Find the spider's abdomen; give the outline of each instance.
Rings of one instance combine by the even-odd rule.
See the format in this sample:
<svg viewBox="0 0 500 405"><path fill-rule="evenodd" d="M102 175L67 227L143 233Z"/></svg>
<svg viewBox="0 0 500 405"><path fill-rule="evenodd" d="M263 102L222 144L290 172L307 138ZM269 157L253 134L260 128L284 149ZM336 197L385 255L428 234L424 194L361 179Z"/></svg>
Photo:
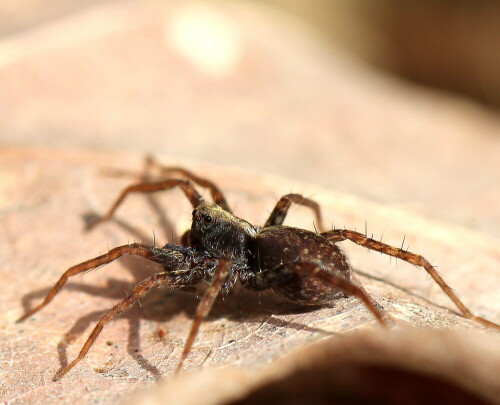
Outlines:
<svg viewBox="0 0 500 405"><path fill-rule="evenodd" d="M337 245L318 234L302 229L283 226L272 226L260 230L256 237L252 251L253 255L252 267L255 272L266 272L276 279L276 283L272 288L275 293L290 301L308 305L320 305L328 303L337 298L345 296L342 291L305 271L300 271L300 263L312 263L327 272L344 278L351 282L351 269L344 254Z"/></svg>

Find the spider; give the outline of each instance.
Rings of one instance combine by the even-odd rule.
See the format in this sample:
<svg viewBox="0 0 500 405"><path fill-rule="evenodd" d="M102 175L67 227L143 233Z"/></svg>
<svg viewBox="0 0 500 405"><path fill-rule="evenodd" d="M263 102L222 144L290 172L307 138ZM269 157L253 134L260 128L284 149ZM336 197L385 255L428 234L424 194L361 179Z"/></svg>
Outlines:
<svg viewBox="0 0 500 405"><path fill-rule="evenodd" d="M314 201L299 194L287 194L280 198L263 227L254 225L232 213L222 192L212 181L199 177L186 169L175 167L164 167L150 160L162 170L164 181L144 181L125 188L105 215L95 220L90 227L111 219L126 197L133 193L150 193L179 187L193 206L191 228L182 236L181 245L167 244L160 248L140 243L133 243L114 248L105 254L73 266L66 270L41 303L24 314L17 322L23 321L49 304L70 277L101 267L126 254L144 257L161 265L164 269L135 285L125 298L104 314L93 330L76 358L56 374L54 381L61 378L85 357L106 324L116 318L146 295L155 286L164 286L174 289L186 289L204 281L210 283L198 305L192 325L176 368L176 373L181 369L184 361L190 352L200 327L219 294L226 294L239 279L243 287L255 291L270 290L285 300L303 305L315 306L331 304L335 300L349 295L358 298L382 325L387 325L387 320L375 302L361 286L354 282L351 269L344 254L336 243L346 240L421 267L428 273L459 309L463 316L488 326L500 329L499 325L471 313L428 261L424 257L370 238L359 232L343 229L323 230L320 206ZM308 207L313 210L320 233L282 225L292 203ZM213 202L204 200L193 185L207 188L210 192ZM172 172L177 172L180 178L168 178Z"/></svg>

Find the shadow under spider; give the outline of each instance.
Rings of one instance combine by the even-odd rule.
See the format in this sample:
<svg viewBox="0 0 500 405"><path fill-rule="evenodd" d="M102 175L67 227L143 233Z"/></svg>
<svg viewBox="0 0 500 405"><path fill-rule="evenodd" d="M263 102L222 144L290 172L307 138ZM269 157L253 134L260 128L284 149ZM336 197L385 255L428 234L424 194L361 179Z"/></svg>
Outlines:
<svg viewBox="0 0 500 405"><path fill-rule="evenodd" d="M268 323L278 327L285 327L300 331L314 332L324 335L332 335L327 331L296 322L283 320L270 316L310 312L318 308L310 307L298 307L292 304L284 303L268 293L260 294L245 290L240 286L218 301L204 323L223 318L233 321L244 322ZM140 319L148 320L160 323L167 322L180 313L184 313L189 320L193 320L199 300L196 294L187 294L177 290L166 292L161 289L155 288L143 300L140 309L136 306L121 315L120 319L126 318L129 323L129 333L127 347L127 351L140 367L157 378L161 375L159 369L140 354ZM128 282L114 278L108 278L105 286L101 287L69 281L65 286L65 290L83 292L90 295L103 297L118 301L139 281L146 278L145 272L150 273L158 271L158 265L153 264L145 259L131 256L125 256L119 259L120 264L128 269L134 277L134 281ZM66 333L57 348L61 369L68 365L67 347L89 328L99 320L109 308L91 312L80 317ZM25 295L22 300L26 313L31 307L30 303L33 299L45 297L52 287L48 287ZM189 323L186 327L186 336L189 330ZM171 351L165 354L167 358Z"/></svg>
<svg viewBox="0 0 500 405"><path fill-rule="evenodd" d="M221 299L217 301L204 323L223 318L233 321L267 323L280 328L289 328L299 331L318 333L324 336L332 336L337 334L326 330L298 322L285 320L275 317L280 315L305 313L314 311L321 307L298 306L281 301L270 293L258 293L246 290L237 284L235 289ZM127 343L127 352L138 364L141 368L152 375L156 379L161 376L160 370L146 359L140 352L140 327L142 319L162 323L170 321L174 317L181 313L185 313L187 319L192 321L199 301L197 294L187 294L177 290L166 292L160 289L154 289L140 304L121 315L120 319L127 318L129 325L129 331ZM138 282L146 277L145 273L151 273L158 270L158 265L152 264L145 259L129 256L125 256L119 259L120 264L128 269L134 277L134 281L128 282L114 278L109 278L105 287L98 287L69 281L65 286L65 290L84 292L90 295L103 297L115 300L119 300ZM67 347L73 342L93 324L97 322L109 308L86 314L75 321L73 325L58 345L57 349L61 368L68 365ZM359 270L353 270L358 275L384 283L424 301L429 304L449 311L449 308L439 305L405 288L384 279ZM27 312L30 308L30 301L36 298L42 298L50 291L50 287L26 294L23 298L23 304ZM166 358L172 353L173 349L169 349L165 354ZM186 335L190 326L186 325Z"/></svg>
<svg viewBox="0 0 500 405"><path fill-rule="evenodd" d="M127 319L129 323L129 333L127 347L127 351L140 367L158 379L161 375L160 370L146 359L140 352L140 333L141 319L162 323L167 322L180 313L185 313L187 319L193 320L199 300L195 294L188 294L176 291L169 293L156 289L150 293L139 309L137 306L124 313L119 319ZM206 323L223 318L236 322L267 323L280 328L289 328L299 331L318 333L324 336L333 336L332 332L297 322L280 319L276 317L280 315L310 312L318 308L298 307L280 303L278 310L267 302L259 306L259 298L255 292L241 291L226 296L215 304L213 310L203 323ZM104 309L86 314L75 321L73 325L58 345L58 352L60 365L63 369L68 364L67 347L72 343L93 324L97 322L108 309ZM123 299L123 291L132 289L132 284L113 279L109 279L107 287L95 287L83 284L67 283L67 289L74 291L81 291L93 295L116 299ZM167 357L173 352L171 347L165 355ZM42 295L49 290L47 289L37 292ZM189 330L189 324L186 324L186 336ZM273 297L268 297L265 301L272 301Z"/></svg>
<svg viewBox="0 0 500 405"><path fill-rule="evenodd" d="M463 316L460 313L452 308L439 304L405 287L403 287L391 281L381 277L373 275L358 269L353 269L353 272L358 275L369 279L377 281L390 286L398 290L403 292L407 295L419 299L433 307L441 309L452 313L458 316Z"/></svg>
<svg viewBox="0 0 500 405"><path fill-rule="evenodd" d="M140 338L140 316L136 313L138 308L132 308L130 311L123 315L120 319L124 318L128 320L129 326L129 332L127 342L127 352L137 363L140 367L157 379L161 378L161 373L159 369L148 361L141 353ZM67 347L75 341L90 325L94 323L103 316L106 310L101 310L89 313L77 320L61 341L58 344L57 349L59 357L60 369L65 368L68 364ZM174 351L170 348L165 355L167 357Z"/></svg>

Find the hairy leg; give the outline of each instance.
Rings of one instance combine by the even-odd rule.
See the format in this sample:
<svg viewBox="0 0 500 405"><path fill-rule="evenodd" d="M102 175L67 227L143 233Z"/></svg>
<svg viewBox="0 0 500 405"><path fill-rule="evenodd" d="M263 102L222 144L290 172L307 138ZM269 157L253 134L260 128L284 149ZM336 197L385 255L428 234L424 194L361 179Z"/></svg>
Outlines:
<svg viewBox="0 0 500 405"><path fill-rule="evenodd" d="M118 316L140 299L155 285L168 285L174 288L182 288L196 284L207 277L206 271L215 267L217 263L213 258L200 255L192 249L184 247L168 244L162 248L158 248L138 243L113 248L108 253L83 262L68 269L49 292L41 303L21 317L18 322L22 321L39 311L47 305L63 287L70 277L98 268L107 264L126 254L144 257L162 265L167 271L158 273L137 284L127 296L103 316L87 340L76 359L58 373L54 379L59 379L78 363L86 354L97 338L105 324L109 322ZM222 270L217 270L215 280L219 280L218 274L224 273L227 278L227 268L223 266ZM219 284L214 283L218 289L216 295L220 289Z"/></svg>
<svg viewBox="0 0 500 405"><path fill-rule="evenodd" d="M100 256L86 261L77 265L73 266L66 270L41 303L29 311L16 321L21 322L39 311L52 301L55 296L62 288L70 277L98 268L107 264L126 254L141 256L156 262L159 262L159 253L161 253L160 249L146 245L137 243L133 243L133 244L117 247L111 250L106 254Z"/></svg>
<svg viewBox="0 0 500 405"><path fill-rule="evenodd" d="M290 207L292 203L294 203L308 207L314 211L315 216L319 232L323 232L325 230L322 219L321 210L319 204L314 201L303 196L299 194L287 194L282 197L278 202L270 215L264 226L265 227L277 225L282 225Z"/></svg>
<svg viewBox="0 0 500 405"><path fill-rule="evenodd" d="M218 205L226 211L231 212L227 202L222 192L218 186L213 182L205 178L200 177L196 175L192 172L188 170L181 167L174 167L164 166L159 163L151 157L147 157L147 164L154 167L158 168L163 176L170 176L173 174L178 174L187 179L200 186L209 190L213 199L214 203Z"/></svg>
<svg viewBox="0 0 500 405"><path fill-rule="evenodd" d="M293 301L304 303L306 298L303 296L297 297L297 294L304 294L303 290L297 291L297 288L301 289L305 286L295 285L291 288L288 287L297 281L296 276L306 275L321 280L321 284L315 283L313 288L309 283L310 288L315 289L308 291L309 295L322 295L331 296L330 292L333 288L337 288L341 290L349 296L353 296L362 302L365 306L382 325L387 325L382 313L377 307L376 303L363 288L354 284L342 276L336 275L326 271L316 264L309 262L294 262L292 263L285 263L274 269L262 271L253 275L242 282L244 286L253 290L260 291L271 288ZM307 305L325 304L322 302L315 302L313 298Z"/></svg>
<svg viewBox="0 0 500 405"><path fill-rule="evenodd" d="M84 358L98 337L105 325L120 315L148 293L153 286L160 285L169 284L169 273L165 272L161 272L156 274L137 284L127 296L104 315L95 327L83 346L77 357L70 363L56 374L53 380L56 381L60 379L78 363Z"/></svg>
<svg viewBox="0 0 500 405"><path fill-rule="evenodd" d="M179 361L175 371L176 374L181 370L184 361L190 352L195 339L198 333L200 327L203 321L209 313L226 280L228 279L231 262L225 260L221 260L216 269L211 284L206 291L197 308L190 332L185 344Z"/></svg>
<svg viewBox="0 0 500 405"><path fill-rule="evenodd" d="M215 203L227 211L231 212L227 203L227 201L219 187L213 181L198 176L191 171L182 167L172 166L165 166L156 161L153 157L149 156L145 160L145 173L140 177L142 181L150 180L154 178L159 179L171 178L172 174L176 174L189 180L201 187L208 188ZM136 172L125 170L119 170L107 169L103 171L108 175L120 177L124 176L129 177L136 177L138 176ZM157 173L153 176L150 169L156 169Z"/></svg>
<svg viewBox="0 0 500 405"><path fill-rule="evenodd" d="M195 189L190 181L175 179L171 179L156 182L145 182L132 185L124 189L106 214L102 217L94 221L88 225L88 229L89 229L102 222L109 220L114 214L118 208L123 202L126 197L131 193L139 192L144 193L148 193L167 190L179 186L191 203L194 208L202 201L202 197Z"/></svg>
<svg viewBox="0 0 500 405"><path fill-rule="evenodd" d="M481 317L475 315L467 308L439 274L435 268L422 256L406 251L401 248L394 247L368 237L361 233L349 230L332 230L321 234L321 235L333 241L337 242L345 240L349 240L359 245L405 261L423 268L433 279L454 303L463 315L465 317L490 327L500 329L500 325L498 325Z"/></svg>

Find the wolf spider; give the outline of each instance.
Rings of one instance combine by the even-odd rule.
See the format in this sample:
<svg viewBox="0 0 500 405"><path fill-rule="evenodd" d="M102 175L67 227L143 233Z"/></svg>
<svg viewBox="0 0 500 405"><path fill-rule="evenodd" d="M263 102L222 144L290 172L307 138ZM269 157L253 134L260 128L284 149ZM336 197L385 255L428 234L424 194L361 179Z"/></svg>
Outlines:
<svg viewBox="0 0 500 405"><path fill-rule="evenodd" d="M471 313L428 261L420 255L382 243L356 231L337 229L324 231L319 204L298 194L288 194L281 197L263 226L256 226L233 214L222 192L214 183L185 169L164 167L151 160L162 172L164 181L145 181L125 188L105 216L94 221L93 226L110 219L127 196L132 193L150 193L179 187L192 205L192 226L183 236L181 245L167 244L161 248L140 243L134 243L113 248L107 253L71 267L63 274L41 303L22 316L17 322L23 321L46 306L62 288L70 277L101 267L126 254L144 257L161 265L164 270L135 285L128 295L105 314L96 325L76 358L56 374L54 381L58 380L84 358L106 324L120 315L142 298L155 286L165 286L175 289L183 289L207 280L210 284L198 305L190 331L177 365L176 372L180 370L191 349L200 326L219 294L228 292L238 279L245 288L255 291L270 290L285 300L304 305L324 305L349 294L360 300L382 325L386 325L386 319L376 304L363 288L353 281L352 270L344 254L336 243L346 240L421 267L428 273L459 309L463 316L488 326L500 329L499 325ZM320 233L282 225L292 203L308 207L314 212ZM194 184L209 190L214 203L204 200L195 188ZM173 172L178 173L180 178L167 178Z"/></svg>

